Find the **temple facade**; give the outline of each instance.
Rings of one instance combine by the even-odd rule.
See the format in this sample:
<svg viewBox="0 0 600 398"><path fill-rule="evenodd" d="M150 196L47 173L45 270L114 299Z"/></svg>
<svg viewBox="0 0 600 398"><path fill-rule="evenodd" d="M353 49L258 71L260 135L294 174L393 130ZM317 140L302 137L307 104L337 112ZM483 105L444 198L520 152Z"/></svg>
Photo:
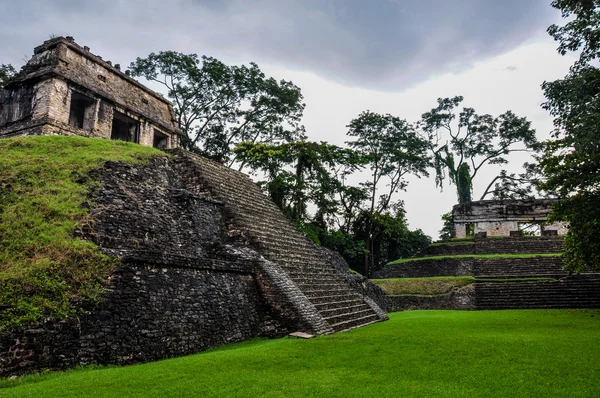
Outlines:
<svg viewBox="0 0 600 398"><path fill-rule="evenodd" d="M528 228L537 235L565 235L568 231L568 226L562 222L549 223L548 218L557 199L526 199L524 200L488 200L471 202L457 205L453 207L454 233L454 238L464 238L470 235L483 236L503 236L520 235L522 230Z"/></svg>
<svg viewBox="0 0 600 398"><path fill-rule="evenodd" d="M141 84L126 73L122 72L120 66L91 53L89 48L78 45L72 37L59 37L47 41L35 48L33 56L21 70L0 93L0 138L28 135L73 135L121 140L164 149L178 148L180 134L171 102L159 94Z"/></svg>

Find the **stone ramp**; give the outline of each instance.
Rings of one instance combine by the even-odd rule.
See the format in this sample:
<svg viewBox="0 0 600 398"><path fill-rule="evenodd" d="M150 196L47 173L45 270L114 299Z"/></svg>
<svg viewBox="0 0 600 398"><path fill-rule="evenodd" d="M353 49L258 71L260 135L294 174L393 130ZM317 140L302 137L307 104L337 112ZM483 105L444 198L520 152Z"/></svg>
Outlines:
<svg viewBox="0 0 600 398"><path fill-rule="evenodd" d="M200 194L206 194L223 203L229 218L228 222L230 238L245 240L268 261L277 264L308 300L329 327L310 331L317 333L337 332L388 319L385 313L371 300L352 289L329 261L325 253L294 228L273 202L268 199L253 182L244 174L221 165L215 162L179 149L172 152L177 155L174 161L182 173L186 173L192 181L189 190L204 190Z"/></svg>
<svg viewBox="0 0 600 398"><path fill-rule="evenodd" d="M475 283L475 308L484 310L505 309L580 308L600 308L600 274L572 275L556 281L537 281L502 283Z"/></svg>

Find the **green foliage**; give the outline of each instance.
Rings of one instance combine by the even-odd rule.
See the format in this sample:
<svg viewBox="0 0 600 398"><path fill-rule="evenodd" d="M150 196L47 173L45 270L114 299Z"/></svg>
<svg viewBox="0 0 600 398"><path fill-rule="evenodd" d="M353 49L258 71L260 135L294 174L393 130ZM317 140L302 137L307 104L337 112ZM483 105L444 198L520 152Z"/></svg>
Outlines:
<svg viewBox="0 0 600 398"><path fill-rule="evenodd" d="M454 221L452 211L444 214L441 216L443 223L442 229L439 232L439 236L441 240L448 240L452 238L455 234L454 227Z"/></svg>
<svg viewBox="0 0 600 398"><path fill-rule="evenodd" d="M590 1L556 0L551 5L560 10L568 22L563 26L552 25L547 31L559 42L558 52L562 54L572 51L579 51L580 58L571 68L568 75L563 79L552 82L544 82L543 87L547 101L543 106L554 116L555 129L550 140L545 145L544 155L540 160L540 165L546 177L546 181L541 184L542 189L561 198L561 203L554 208L553 220L569 221L570 230L565 240L565 260L567 268L574 271L593 270L600 270L600 262L598 236L600 236L600 214L598 210L600 203L600 134L598 127L600 120L600 71L597 67L597 60L600 53L600 4L597 0Z"/></svg>
<svg viewBox="0 0 600 398"><path fill-rule="evenodd" d="M51 137L31 137L0 140L0 240L0 305L10 306L8 310L0 311L0 329L10 326L34 322L48 316L63 318L77 310L82 301L94 300L102 290L105 280L116 264L115 260L104 255L93 243L73 237L79 221L87 215L86 207L81 205L87 202L86 194L92 181L77 183L86 180L89 171L100 166L107 160L134 162L144 162L154 156L165 155L157 150L120 141L55 136Z"/></svg>
<svg viewBox="0 0 600 398"><path fill-rule="evenodd" d="M173 100L177 120L184 135L182 143L186 148L218 161L231 167L237 160L233 153L233 147L243 142L258 143L256 142L273 143L293 142L304 137L304 129L300 122L304 108L300 89L291 82L266 77L256 64L237 66L229 66L214 58L205 56L199 57L195 54L184 54L172 51L162 51L157 54L152 52L147 58L138 58L129 66L132 76L140 76L163 85L167 90L168 97ZM245 167L242 161L240 169Z"/></svg>
<svg viewBox="0 0 600 398"><path fill-rule="evenodd" d="M390 256L399 255L398 248L407 244L415 247L429 239L420 230L408 235L401 202L393 203L392 198L395 193L406 188L407 184L405 177L410 174L420 177L428 175L427 169L431 164L427 151L427 143L416 134L414 127L404 120L389 114L384 115L366 111L350 122L347 135L355 139L346 143L363 158L371 173L370 180L362 183L357 187L344 193L361 193L362 197L368 198L368 203L361 200L354 202L356 210L352 226L357 239L363 239L370 255L365 258L364 274L368 276L373 271L383 266ZM381 187L385 183L387 189L383 192ZM400 245L399 240L404 240L404 244Z"/></svg>
<svg viewBox="0 0 600 398"><path fill-rule="evenodd" d="M457 114L457 109L463 100L462 95L450 98L439 98L437 107L423 114L420 127L428 142L429 149L433 156L436 173L436 184L442 189L445 178L449 178L450 182L456 184L459 203L464 203L470 199L471 185L479 171L486 164L504 164L508 163L507 155L513 152L522 151L536 151L540 148L535 135L535 130L531 129L531 124L527 119L516 116L513 112L509 111L495 118L490 115L478 115L473 108L465 108Z"/></svg>
<svg viewBox="0 0 600 398"><path fill-rule="evenodd" d="M89 368L66 372L57 372L0 381L0 397L259 397L591 397L597 395L598 378L591 377L599 372L600 346L598 342L600 311L568 310L508 310L504 311L407 311L390 314L389 321L350 331L307 340L286 338L274 340L259 340L227 346L201 354L132 366L104 368Z"/></svg>
<svg viewBox="0 0 600 398"><path fill-rule="evenodd" d="M368 210L372 214L385 211L389 208L393 194L406 187L405 177L410 174L420 177L428 175L427 169L431 164L427 152L427 143L417 135L414 128L404 120L388 114L384 115L366 111L361 114L348 125L349 130L347 135L356 139L346 143L368 161L367 165L371 172L371 180L362 185L369 194L370 202ZM382 178L386 180L387 192L381 194L377 202L378 191Z"/></svg>
<svg viewBox="0 0 600 398"><path fill-rule="evenodd" d="M475 278L471 276L462 276L460 277L442 277L420 278L405 278L383 279L373 279L372 282L376 284L384 290L386 294L391 296L412 295L444 295L450 293L456 288L463 287L474 283Z"/></svg>
<svg viewBox="0 0 600 398"><path fill-rule="evenodd" d="M410 231L408 228L401 203L394 206L393 212L389 211L372 215L365 211L359 213L353 227L353 235L355 239L370 243L368 248L370 263L369 275L385 266L392 259L407 258L412 256L431 243L431 238L419 230ZM356 258L349 262L350 266L366 275L367 271L364 267L364 259Z"/></svg>
<svg viewBox="0 0 600 398"><path fill-rule="evenodd" d="M472 181L470 173L470 166L466 163L462 163L459 167L456 174L456 179L455 181L457 190L458 198L458 203L466 203L472 201Z"/></svg>
<svg viewBox="0 0 600 398"><path fill-rule="evenodd" d="M0 64L0 90L16 75L16 71L14 67L10 64Z"/></svg>
<svg viewBox="0 0 600 398"><path fill-rule="evenodd" d="M312 203L316 208L316 213L313 221L319 224L324 228L331 223L340 211L341 204L337 198L343 188L341 183L336 175L336 169L343 168L350 170L355 170L361 165L362 161L354 151L322 142L297 141L296 142L273 145L261 143L242 143L237 146L234 151L238 160L249 166L253 170L262 172L266 179L258 183L289 218L297 224L308 222L307 206Z"/></svg>

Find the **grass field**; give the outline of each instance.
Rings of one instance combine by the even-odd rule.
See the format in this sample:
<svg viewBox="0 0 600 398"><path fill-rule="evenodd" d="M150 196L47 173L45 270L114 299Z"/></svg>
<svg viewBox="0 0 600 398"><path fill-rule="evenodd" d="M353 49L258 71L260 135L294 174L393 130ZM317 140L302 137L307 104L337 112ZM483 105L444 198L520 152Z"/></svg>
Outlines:
<svg viewBox="0 0 600 398"><path fill-rule="evenodd" d="M230 346L197 355L123 368L84 369L63 373L52 373L0 381L0 397L326 397L597 397L600 391L600 311L566 310L526 310L522 311L415 311L390 314L392 320L349 332L307 340L284 339L254 341Z"/></svg>

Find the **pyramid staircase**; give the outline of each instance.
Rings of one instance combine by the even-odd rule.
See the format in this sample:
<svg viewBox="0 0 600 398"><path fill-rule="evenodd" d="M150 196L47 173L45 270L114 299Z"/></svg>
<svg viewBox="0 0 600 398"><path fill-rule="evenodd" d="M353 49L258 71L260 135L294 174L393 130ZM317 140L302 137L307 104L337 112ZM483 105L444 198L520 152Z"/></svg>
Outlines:
<svg viewBox="0 0 600 398"><path fill-rule="evenodd" d="M323 251L311 242L292 225L272 201L263 194L253 181L243 174L212 161L181 150L177 150L176 162L180 162L182 169L195 169L196 186L205 188L205 192L197 193L206 194L223 203L230 218L228 222L230 235L240 234L251 242L251 246L266 259L278 265L312 305L328 326L326 333L342 331L386 320L387 316L373 301L352 289L327 258Z"/></svg>

